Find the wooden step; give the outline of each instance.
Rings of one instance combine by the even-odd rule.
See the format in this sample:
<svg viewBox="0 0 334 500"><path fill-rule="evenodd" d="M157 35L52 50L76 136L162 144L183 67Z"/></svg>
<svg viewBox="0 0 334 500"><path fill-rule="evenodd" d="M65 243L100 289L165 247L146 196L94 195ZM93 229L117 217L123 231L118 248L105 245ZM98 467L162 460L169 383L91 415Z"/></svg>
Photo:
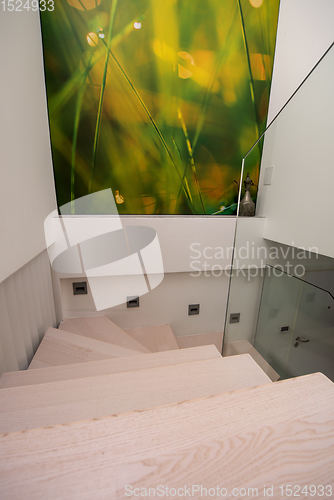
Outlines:
<svg viewBox="0 0 334 500"><path fill-rule="evenodd" d="M5 388L32 385L63 380L76 379L99 375L132 371L162 366L174 365L189 362L208 359L219 358L222 356L214 346L200 347L155 353L151 353L144 355L130 356L122 358L118 358L87 362L61 366L55 366L33 370L18 371L5 373L0 377L0 388Z"/></svg>
<svg viewBox="0 0 334 500"><path fill-rule="evenodd" d="M242 354L250 354L254 360L262 369L269 377L272 381L276 381L281 377L270 365L251 344L247 341L237 341L224 344L223 351L223 355L224 357Z"/></svg>
<svg viewBox="0 0 334 500"><path fill-rule="evenodd" d="M198 334L182 336L177 337L176 340L180 349L186 348L195 347L206 345L215 345L219 352L223 351L222 350L223 332L221 331L219 332L214 332Z"/></svg>
<svg viewBox="0 0 334 500"><path fill-rule="evenodd" d="M95 316L93 317L71 318L64 319L64 322L59 325L59 329L78 334L86 337L120 346L129 349L144 353L150 352L148 349L138 342L105 316Z"/></svg>
<svg viewBox="0 0 334 500"><path fill-rule="evenodd" d="M179 347L177 343L173 332L169 324L164 325L140 327L123 329L124 331L147 348L150 352L158 352L179 349Z"/></svg>
<svg viewBox="0 0 334 500"><path fill-rule="evenodd" d="M225 499L232 495L233 488L245 488L237 498L282 498L280 486L297 485L317 485L334 486L334 385L322 374L314 374L254 388L159 408L59 426L4 435L0 437L0 490L3 499L35 498L39 499L70 498L74 500L89 500L96 498L112 500L126 498L126 485L141 488L156 487L162 485L175 488L200 484L206 489L218 487L221 498L221 488L226 488ZM273 494L264 494L264 486L273 488ZM258 488L258 496L255 491L245 495L249 488ZM204 494L200 497L197 490L192 498L206 498Z"/></svg>
<svg viewBox="0 0 334 500"><path fill-rule="evenodd" d="M49 328L46 333L28 368L32 369L52 366L65 365L90 361L138 355L138 351L128 349L96 340L72 333L53 328Z"/></svg>
<svg viewBox="0 0 334 500"><path fill-rule="evenodd" d="M78 420L82 420L133 411L138 411L162 405L166 405L257 385L271 383L269 379L248 354L226 358L219 358L140 370L130 372L102 375L80 379L55 382L30 386L0 389L0 433L16 431L59 424L65 424Z"/></svg>

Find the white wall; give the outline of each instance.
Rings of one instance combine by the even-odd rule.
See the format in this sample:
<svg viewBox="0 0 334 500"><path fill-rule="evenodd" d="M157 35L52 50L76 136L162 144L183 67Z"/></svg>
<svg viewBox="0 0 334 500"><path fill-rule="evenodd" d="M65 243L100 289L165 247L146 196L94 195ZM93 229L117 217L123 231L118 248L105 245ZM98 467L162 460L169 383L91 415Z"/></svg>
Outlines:
<svg viewBox="0 0 334 500"><path fill-rule="evenodd" d="M334 100L333 96L334 74L334 48L319 65L266 133L260 176L257 215L266 217L263 237L287 245L298 247L317 247L319 253L334 258L334 234L330 229L333 223L332 212L332 187L334 183L333 130ZM332 24L329 20L334 19L334 2L304 2L294 1L283 1L280 16L271 102L278 102L284 94L279 95L275 89L283 87L285 79L292 88L313 63L305 62L309 57L309 43L306 39L313 35L312 42L318 49L312 52L314 57L328 46L334 38ZM264 177L265 167L273 167L272 185L264 185ZM304 19L308 19L306 25L312 21L312 30L304 32L304 28L300 28ZM289 64L294 65L299 69L290 77ZM294 49L291 33L298 42L299 52ZM322 14L314 14L315 6ZM305 46L298 38L305 39ZM289 8L285 10L288 2Z"/></svg>
<svg viewBox="0 0 334 500"><path fill-rule="evenodd" d="M277 39L268 117L268 124L273 119L321 57L333 41L334 0L280 0L280 7Z"/></svg>
<svg viewBox="0 0 334 500"><path fill-rule="evenodd" d="M149 293L139 298L140 308L127 308L126 303L106 310L102 313L121 327L125 328L139 326L170 324L176 337L195 334L223 331L229 279L224 273L220 276L207 271L194 276L189 273L172 273L166 274L161 284ZM61 279L62 294L64 317L77 317L96 314L94 303L90 290L87 295L73 295L72 283L79 280L71 279ZM188 316L188 304L200 304L200 311L199 315Z"/></svg>
<svg viewBox="0 0 334 500"><path fill-rule="evenodd" d="M214 216L133 216L120 216L121 227L149 227L155 230L159 241L165 273L201 271L209 270L217 266L225 268L230 266L233 248L236 220L235 216L218 217ZM100 228L102 234L111 230L108 223L108 217L93 217L85 218L78 216L72 216L68 219L64 219L67 233L72 229L74 235L80 234L96 236L96 227ZM62 232L59 236L55 228L54 233L58 238L62 239ZM72 273L73 276L80 276L79 273ZM60 278L67 276L59 273ZM53 227L58 228L59 224ZM58 218L54 219L59 222Z"/></svg>
<svg viewBox="0 0 334 500"><path fill-rule="evenodd" d="M9 276L45 249L44 228L44 219L56 206L47 114L42 53L39 17L38 12L10 12L1 10L0 21L0 29L2 40L2 47L0 55L1 78L0 83L0 220L1 249L0 270L0 282Z"/></svg>
<svg viewBox="0 0 334 500"><path fill-rule="evenodd" d="M96 312L90 288L88 295L73 296L72 281L83 281L85 275L77 273L72 275L54 272L54 276L60 280L63 312L63 318L99 314L105 314L122 327L142 326L167 323L171 325L176 336L223 331L229 281L229 272L224 272L231 264L236 217L133 217L120 217L124 227L135 226L147 226L155 229L159 239L165 275L161 284L144 295L140 296L140 308L127 310L126 303ZM126 300L126 296L140 294L140 280L143 276L125 275L118 275L112 279L111 292L120 294L120 301ZM188 304L200 303L200 315L188 316ZM77 221L81 224L83 219L79 217ZM124 289L134 291L126 294ZM127 272L127 268L123 267L123 272ZM100 219L96 219L96 225Z"/></svg>
<svg viewBox="0 0 334 500"><path fill-rule="evenodd" d="M181 216L171 217L166 216L164 217L157 217L135 218L129 217L125 218L121 217L122 223L124 227L135 225L142 225L154 228L157 232L161 248L165 273L180 272L190 272L199 270L209 270L216 266L227 267L231 265L232 248L233 248L236 217L232 216L221 217L211 216L200 217L196 216L185 217ZM214 250L216 248L223 249L219 254ZM210 258L204 258L206 254Z"/></svg>

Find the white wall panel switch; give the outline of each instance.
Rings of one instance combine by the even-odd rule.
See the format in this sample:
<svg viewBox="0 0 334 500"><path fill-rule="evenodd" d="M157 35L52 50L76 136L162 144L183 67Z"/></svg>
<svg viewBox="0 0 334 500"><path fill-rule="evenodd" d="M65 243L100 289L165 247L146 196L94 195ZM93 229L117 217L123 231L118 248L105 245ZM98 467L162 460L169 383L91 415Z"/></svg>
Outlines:
<svg viewBox="0 0 334 500"><path fill-rule="evenodd" d="M267 167L265 168L264 179L264 185L271 185L272 183L273 167Z"/></svg>

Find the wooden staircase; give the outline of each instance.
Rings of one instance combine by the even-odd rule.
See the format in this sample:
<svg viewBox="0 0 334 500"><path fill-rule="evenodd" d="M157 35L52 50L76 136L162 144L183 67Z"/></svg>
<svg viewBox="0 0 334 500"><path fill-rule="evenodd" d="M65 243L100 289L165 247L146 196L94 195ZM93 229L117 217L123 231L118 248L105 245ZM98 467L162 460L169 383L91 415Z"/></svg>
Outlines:
<svg viewBox="0 0 334 500"><path fill-rule="evenodd" d="M27 371L4 373L0 379L0 499L97 499L146 498L174 496L251 498L250 488L258 491L257 498L284 498L285 485L309 486L314 485L334 488L334 384L320 373L278 382L272 381L250 354L236 354L235 347L231 357L222 357L214 345L180 349L169 325L134 328L123 330L105 316L66 319L57 329L48 329Z"/></svg>

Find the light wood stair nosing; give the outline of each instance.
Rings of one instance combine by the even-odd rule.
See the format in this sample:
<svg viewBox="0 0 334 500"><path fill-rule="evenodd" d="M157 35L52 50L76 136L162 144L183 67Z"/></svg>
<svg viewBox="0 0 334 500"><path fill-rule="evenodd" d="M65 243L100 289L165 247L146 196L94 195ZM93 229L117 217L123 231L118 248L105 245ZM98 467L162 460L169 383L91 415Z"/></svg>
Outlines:
<svg viewBox="0 0 334 500"><path fill-rule="evenodd" d="M300 484L334 484L333 468L334 412L334 386L323 374L313 374L266 385L139 412L134 412L100 419L77 422L64 426L57 426L12 433L0 436L0 488L4 498L22 498L22 490L27 498L68 498L84 500L94 498L119 498L124 494L124 485L131 484L136 486L161 484L172 485L184 484L185 473L189 484L217 485L228 488L260 487L263 492L263 485L275 485L276 493L280 494L279 484L291 484L291 477ZM145 472L150 474L149 482Z"/></svg>
<svg viewBox="0 0 334 500"><path fill-rule="evenodd" d="M214 345L183 349L179 349L174 351L164 351L157 353L149 353L144 356L140 354L135 356L131 356L120 358L105 359L96 361L90 361L68 365L61 365L35 369L4 373L0 378L0 388L6 388L38 384L56 381L90 377L91 376L123 372L128 371L135 371L140 369L171 365L200 360L216 358L222 357Z"/></svg>
<svg viewBox="0 0 334 500"><path fill-rule="evenodd" d="M132 411L139 411L158 406L182 402L186 400L199 398L220 393L234 391L242 388L271 383L271 381L248 354L226 358L218 358L147 369L142 369L135 372L127 372L84 378L84 385L81 379L62 381L23 387L14 387L0 390L0 432L10 432L58 424L65 424L78 420L100 417Z"/></svg>

